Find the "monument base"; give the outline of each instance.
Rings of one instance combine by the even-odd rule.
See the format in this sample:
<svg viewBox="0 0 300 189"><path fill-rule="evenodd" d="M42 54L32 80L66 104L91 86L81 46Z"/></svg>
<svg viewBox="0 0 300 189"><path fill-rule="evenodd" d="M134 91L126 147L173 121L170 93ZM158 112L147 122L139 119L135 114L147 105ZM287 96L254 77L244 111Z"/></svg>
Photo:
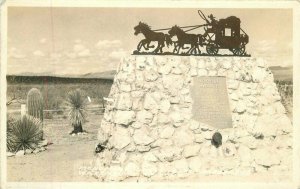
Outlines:
<svg viewBox="0 0 300 189"><path fill-rule="evenodd" d="M107 106L99 132L99 143L106 145L106 149L98 154L93 164L89 167L83 167L80 173L93 175L101 180L112 181L134 180L139 181L165 181L195 178L205 175L250 175L256 173L266 173L271 175L282 174L290 174L292 167L292 125L281 102L273 77L264 60L247 57L185 57L163 56L139 56L124 57L118 68L109 97L113 99ZM213 145L212 137L218 131L222 137L220 146ZM213 80L208 84L202 80L209 77L213 78L222 77L221 81L212 85ZM197 79L202 79L199 88ZM209 95L218 101L211 101ZM207 104L203 99L207 98ZM216 107L211 107L214 103Z"/></svg>

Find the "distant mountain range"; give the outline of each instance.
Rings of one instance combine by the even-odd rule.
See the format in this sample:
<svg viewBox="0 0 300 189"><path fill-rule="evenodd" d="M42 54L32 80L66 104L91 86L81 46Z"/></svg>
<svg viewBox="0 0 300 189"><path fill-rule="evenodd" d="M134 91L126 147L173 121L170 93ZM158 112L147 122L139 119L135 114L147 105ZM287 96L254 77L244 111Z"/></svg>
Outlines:
<svg viewBox="0 0 300 189"><path fill-rule="evenodd" d="M109 71L103 72L89 73L82 75L81 78L94 78L109 79L113 79L115 74L116 74L116 70L111 70Z"/></svg>
<svg viewBox="0 0 300 189"><path fill-rule="evenodd" d="M292 81L293 79L293 67L291 66L287 67L277 66L271 66L273 67L269 67L272 72L274 76L275 81L276 80L287 81Z"/></svg>
<svg viewBox="0 0 300 189"><path fill-rule="evenodd" d="M52 77L69 78L86 78L93 79L91 78L100 79L107 79L111 80L113 79L116 72L115 70L112 70L103 72L88 73L80 75L79 74L75 75L69 74L60 75L58 74L45 72L41 73L36 73L26 72L18 74L7 74L10 76L33 76L37 77L46 76Z"/></svg>
<svg viewBox="0 0 300 189"><path fill-rule="evenodd" d="M51 73L44 72L44 73L37 74L28 72L19 74L13 76L49 76L56 77L75 78L89 78L89 79L93 78L102 79L106 79L113 80L115 73L116 75L116 70L109 70L111 71L100 72L88 73L80 75L59 75ZM275 79L278 80L283 80L288 81L292 80L293 76L293 68L292 66L288 67L276 66L271 66L273 67L269 67L273 74Z"/></svg>

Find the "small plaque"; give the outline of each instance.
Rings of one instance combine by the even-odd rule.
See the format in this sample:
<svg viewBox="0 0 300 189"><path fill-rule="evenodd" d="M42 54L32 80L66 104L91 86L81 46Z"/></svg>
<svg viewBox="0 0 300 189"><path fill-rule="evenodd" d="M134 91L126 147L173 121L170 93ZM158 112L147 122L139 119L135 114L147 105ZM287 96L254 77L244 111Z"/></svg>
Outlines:
<svg viewBox="0 0 300 189"><path fill-rule="evenodd" d="M194 83L191 89L191 93L193 101L192 114L193 112L193 119L201 122L206 123L214 127L219 129L228 128L232 127L232 119L227 91L226 82L226 77L199 77L194 79Z"/></svg>

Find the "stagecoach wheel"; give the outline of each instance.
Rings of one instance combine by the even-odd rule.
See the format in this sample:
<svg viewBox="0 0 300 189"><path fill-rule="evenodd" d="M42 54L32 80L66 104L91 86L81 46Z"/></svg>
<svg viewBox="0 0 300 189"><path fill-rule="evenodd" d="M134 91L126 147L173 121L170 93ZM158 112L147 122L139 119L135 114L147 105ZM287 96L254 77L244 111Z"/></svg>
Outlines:
<svg viewBox="0 0 300 189"><path fill-rule="evenodd" d="M239 56L243 55L245 52L245 45L240 45L239 47L235 48L232 49L233 54Z"/></svg>
<svg viewBox="0 0 300 189"><path fill-rule="evenodd" d="M218 47L217 46L212 44L208 44L206 47L206 50L209 55L216 55L218 52Z"/></svg>

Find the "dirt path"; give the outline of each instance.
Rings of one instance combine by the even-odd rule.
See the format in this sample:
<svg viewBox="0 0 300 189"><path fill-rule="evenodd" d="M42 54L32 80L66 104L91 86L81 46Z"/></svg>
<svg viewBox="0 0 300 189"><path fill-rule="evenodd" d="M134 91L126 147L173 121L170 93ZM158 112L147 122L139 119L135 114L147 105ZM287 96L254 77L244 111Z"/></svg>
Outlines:
<svg viewBox="0 0 300 189"><path fill-rule="evenodd" d="M34 155L36 154L27 155L23 157L9 158L8 163L8 181L34 181L41 182L62 181L66 182L75 181L94 181L96 179L83 177L78 175L78 170L76 170L78 163L83 160L93 158L93 152L92 148L87 148L95 145L93 141L90 141L79 144L73 145L53 145L49 146L48 150L44 152Z"/></svg>

